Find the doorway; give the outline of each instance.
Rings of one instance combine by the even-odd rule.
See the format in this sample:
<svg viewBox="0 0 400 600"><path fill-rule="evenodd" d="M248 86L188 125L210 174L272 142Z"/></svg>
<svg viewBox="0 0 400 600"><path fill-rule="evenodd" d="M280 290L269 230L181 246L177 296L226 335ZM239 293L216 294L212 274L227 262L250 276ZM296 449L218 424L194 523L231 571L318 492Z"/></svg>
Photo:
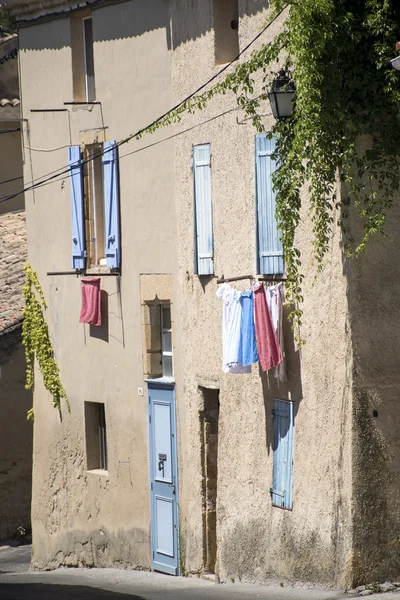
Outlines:
<svg viewBox="0 0 400 600"><path fill-rule="evenodd" d="M172 575L179 575L178 518L178 496L177 473L175 397L174 385L160 384L148 380L149 406L150 468L151 505L152 569L158 571Z"/></svg>
<svg viewBox="0 0 400 600"><path fill-rule="evenodd" d="M200 413L201 443L202 487L203 544L203 562L205 571L209 573L215 573L215 567L217 552L217 493L218 471L218 432L219 410L219 390L202 387L200 389L203 396L203 409Z"/></svg>

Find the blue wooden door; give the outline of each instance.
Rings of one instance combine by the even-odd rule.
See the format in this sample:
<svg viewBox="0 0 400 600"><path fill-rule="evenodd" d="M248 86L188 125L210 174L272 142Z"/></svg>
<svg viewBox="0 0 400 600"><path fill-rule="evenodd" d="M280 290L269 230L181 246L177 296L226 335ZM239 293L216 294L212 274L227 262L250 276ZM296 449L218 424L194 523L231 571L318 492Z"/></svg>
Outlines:
<svg viewBox="0 0 400 600"><path fill-rule="evenodd" d="M150 466L151 510L152 567L152 569L172 575L179 575L178 520L178 503L176 437L175 391L173 385L160 384L148 382L149 404Z"/></svg>

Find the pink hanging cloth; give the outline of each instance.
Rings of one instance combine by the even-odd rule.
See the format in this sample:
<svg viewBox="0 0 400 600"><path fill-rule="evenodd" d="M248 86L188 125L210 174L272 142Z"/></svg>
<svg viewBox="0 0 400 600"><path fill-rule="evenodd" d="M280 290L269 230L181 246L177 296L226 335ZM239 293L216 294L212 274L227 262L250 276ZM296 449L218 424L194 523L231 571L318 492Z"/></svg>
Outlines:
<svg viewBox="0 0 400 600"><path fill-rule="evenodd" d="M100 279L99 277L88 277L84 278L81 278L82 302L80 317L79 322L81 323L85 323L97 326L101 326L101 302Z"/></svg>
<svg viewBox="0 0 400 600"><path fill-rule="evenodd" d="M264 372L278 365L283 359L279 343L272 321L270 312L267 305L263 284L253 287L254 295L254 309L256 336L260 365Z"/></svg>

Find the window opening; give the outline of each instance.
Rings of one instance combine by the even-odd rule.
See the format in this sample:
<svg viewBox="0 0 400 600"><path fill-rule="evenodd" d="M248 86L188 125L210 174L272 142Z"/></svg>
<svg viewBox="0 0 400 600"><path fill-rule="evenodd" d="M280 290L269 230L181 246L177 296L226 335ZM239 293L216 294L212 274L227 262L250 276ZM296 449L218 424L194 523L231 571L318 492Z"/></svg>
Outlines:
<svg viewBox="0 0 400 600"><path fill-rule="evenodd" d="M203 558L205 571L214 574L217 552L217 494L218 472L218 433L219 411L219 390L206 388L201 387L204 409L200 414L201 440L202 489L203 507Z"/></svg>
<svg viewBox="0 0 400 600"><path fill-rule="evenodd" d="M97 266L106 264L105 253L105 220L104 207L103 184L103 169L101 153L103 148L102 144L95 144L85 148L86 171L85 217L86 238L88 241L88 262L89 266Z"/></svg>
<svg viewBox="0 0 400 600"><path fill-rule="evenodd" d="M239 37L238 35L239 21L238 0L213 0L214 22L214 32L215 38L214 42L215 50L215 61L217 65L226 63L234 60L239 53Z"/></svg>
<svg viewBox="0 0 400 600"><path fill-rule="evenodd" d="M169 377L173 377L174 373L173 368L173 358L172 335L171 310L169 305L161 305L161 341L162 363L163 376Z"/></svg>
<svg viewBox="0 0 400 600"><path fill-rule="evenodd" d="M93 470L98 469L108 471L108 465L107 440L106 428L105 407L103 403L85 402L85 422L86 440L87 462L87 470Z"/></svg>
<svg viewBox="0 0 400 600"><path fill-rule="evenodd" d="M93 32L92 17L83 18L83 28L84 50L85 81L86 97L86 102L91 102L95 100L95 89L94 66L93 37Z"/></svg>
<svg viewBox="0 0 400 600"><path fill-rule="evenodd" d="M90 11L89 10L79 11L70 18L72 71L73 87L73 99L77 102L91 102L95 101L95 81L94 58L93 21Z"/></svg>

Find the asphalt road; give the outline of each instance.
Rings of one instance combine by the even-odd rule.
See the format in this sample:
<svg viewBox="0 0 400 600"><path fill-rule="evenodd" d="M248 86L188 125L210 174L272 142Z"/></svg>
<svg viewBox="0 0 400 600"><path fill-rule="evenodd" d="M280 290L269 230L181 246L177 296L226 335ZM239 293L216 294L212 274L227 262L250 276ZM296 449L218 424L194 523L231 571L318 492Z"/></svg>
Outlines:
<svg viewBox="0 0 400 600"><path fill-rule="evenodd" d="M244 585L240 583L215 585L215 583L194 577L171 577L155 573L114 569L59 569L48 572L29 572L30 546L11 548L0 546L0 600L201 600L252 600L257 598L261 600L337 600L346 598L345 595L330 591L312 588ZM389 594L379 595L379 600L400 600L400 594ZM370 600L378 597L369 596Z"/></svg>

